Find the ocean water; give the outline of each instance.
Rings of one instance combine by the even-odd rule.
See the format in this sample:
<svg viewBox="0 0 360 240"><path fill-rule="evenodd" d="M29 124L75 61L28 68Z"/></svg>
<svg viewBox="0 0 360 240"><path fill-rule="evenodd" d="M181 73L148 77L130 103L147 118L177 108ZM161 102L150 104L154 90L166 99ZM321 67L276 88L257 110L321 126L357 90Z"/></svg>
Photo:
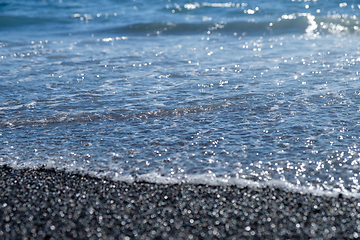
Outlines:
<svg viewBox="0 0 360 240"><path fill-rule="evenodd" d="M360 197L360 63L360 1L326 0L308 1L296 0L230 2L217 0L199 1L107 0L90 2L82 0L6 0L0 2L0 164L20 168L37 168L42 167L124 181L144 181L161 183L232 184L242 186L274 186L297 191L325 194L344 194Z"/></svg>

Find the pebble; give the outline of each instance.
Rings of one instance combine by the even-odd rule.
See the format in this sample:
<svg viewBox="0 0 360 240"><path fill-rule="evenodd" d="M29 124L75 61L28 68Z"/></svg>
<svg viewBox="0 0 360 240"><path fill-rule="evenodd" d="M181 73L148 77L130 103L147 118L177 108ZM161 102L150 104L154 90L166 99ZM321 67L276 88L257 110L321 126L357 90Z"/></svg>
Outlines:
<svg viewBox="0 0 360 240"><path fill-rule="evenodd" d="M357 198L317 196L309 194L293 193L273 188L241 188L233 186L214 186L179 184L174 185L139 182L130 184L46 169L33 170L29 169L17 170L5 166L0 169L0 239L62 239L67 238L88 239L260 239L357 239L360 235L360 202Z"/></svg>

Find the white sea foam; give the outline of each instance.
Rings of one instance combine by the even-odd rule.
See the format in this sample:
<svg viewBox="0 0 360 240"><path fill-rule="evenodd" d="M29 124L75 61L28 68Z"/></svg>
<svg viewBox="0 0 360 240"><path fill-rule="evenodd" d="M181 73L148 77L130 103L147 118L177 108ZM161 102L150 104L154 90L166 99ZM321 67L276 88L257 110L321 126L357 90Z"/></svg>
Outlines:
<svg viewBox="0 0 360 240"><path fill-rule="evenodd" d="M188 184L214 186L233 186L241 188L249 188L253 189L260 188L270 188L279 189L288 192L307 194L311 194L317 196L338 197L340 193L343 197L360 199L360 193L351 192L344 190L337 189L333 190L325 190L314 187L308 187L299 185L295 185L289 182L282 180L256 181L246 179L232 178L217 177L212 174L196 174L173 177L164 176L156 172L148 173L134 176L128 175L123 175L116 172L90 170L80 166L76 166L72 165L71 167L60 166L53 161L49 161L47 165L43 165L39 164L35 165L32 163L28 162L20 164L16 162L9 164L0 163L0 167L5 165L17 169L48 169L65 172L69 174L75 174L120 182L125 182L131 184L137 182L144 182L160 184Z"/></svg>
<svg viewBox="0 0 360 240"><path fill-rule="evenodd" d="M340 193L345 197L360 198L360 193L355 193L347 191L335 190L331 191L327 190L323 190L312 187L298 186L288 182L280 180L273 180L261 182L243 179L229 178L214 177L208 174L190 175L185 176L187 177L175 179L177 178L162 177L155 173L142 175L137 177L137 181L141 181L160 184L193 184L198 185L221 186L235 186L241 188L274 188L290 192L305 194L310 194L318 196L338 197Z"/></svg>

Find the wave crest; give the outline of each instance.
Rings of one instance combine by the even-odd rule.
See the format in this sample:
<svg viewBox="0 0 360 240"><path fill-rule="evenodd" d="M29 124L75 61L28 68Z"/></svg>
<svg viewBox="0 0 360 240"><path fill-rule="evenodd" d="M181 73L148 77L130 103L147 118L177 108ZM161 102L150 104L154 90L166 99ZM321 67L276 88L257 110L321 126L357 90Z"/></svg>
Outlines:
<svg viewBox="0 0 360 240"><path fill-rule="evenodd" d="M221 103L215 104L201 106L189 107L182 107L174 109L164 109L144 112L132 113L125 113L121 110L114 110L110 112L101 114L102 113L97 113L85 112L75 113L63 112L41 118L14 118L0 121L0 128L11 127L36 126L41 126L51 124L63 124L77 122L90 122L100 120L118 121L122 120L124 121L134 119L146 119L160 117L169 117L181 115L193 114L216 110L228 107L230 105L227 103Z"/></svg>
<svg viewBox="0 0 360 240"><path fill-rule="evenodd" d="M293 34L350 34L360 34L360 24L357 16L351 16L353 17L333 15L335 16L318 17L307 13L302 13L297 15L284 15L275 21L267 22L254 22L244 21L226 22L214 23L206 21L199 23L174 23L170 22L162 23L139 23L117 28L102 30L102 32L119 34L140 35L154 36L155 35L182 35L205 34L218 33L222 34L239 36L244 35L270 35Z"/></svg>

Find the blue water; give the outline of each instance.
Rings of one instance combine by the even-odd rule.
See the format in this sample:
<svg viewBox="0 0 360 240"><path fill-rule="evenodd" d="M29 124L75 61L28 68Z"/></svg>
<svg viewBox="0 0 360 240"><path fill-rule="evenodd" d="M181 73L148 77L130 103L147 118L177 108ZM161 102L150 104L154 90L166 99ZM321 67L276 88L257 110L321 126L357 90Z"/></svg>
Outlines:
<svg viewBox="0 0 360 240"><path fill-rule="evenodd" d="M360 127L360 1L260 1L238 2L216 1L121 1L111 0L90 2L81 0L59 1L12 0L0 2L0 164L21 168L45 167L125 181L180 182L258 186L274 185L295 190L330 194L340 192L360 197L360 158L359 153Z"/></svg>

